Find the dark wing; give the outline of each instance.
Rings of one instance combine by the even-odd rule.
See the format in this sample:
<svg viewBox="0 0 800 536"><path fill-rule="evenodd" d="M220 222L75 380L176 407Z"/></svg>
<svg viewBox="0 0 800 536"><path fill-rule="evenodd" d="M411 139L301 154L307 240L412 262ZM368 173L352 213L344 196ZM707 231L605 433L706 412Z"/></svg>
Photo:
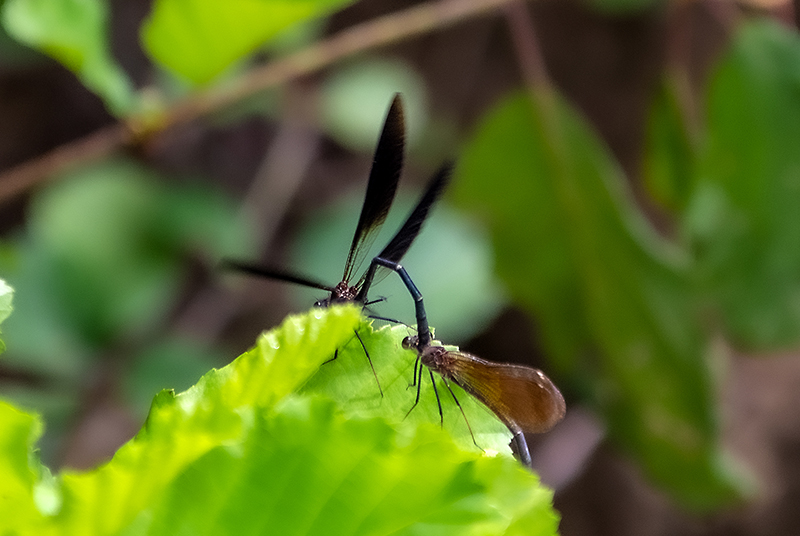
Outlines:
<svg viewBox="0 0 800 536"><path fill-rule="evenodd" d="M433 204L438 200L447 185L452 174L453 165L449 161L439 169L430 181L424 194L403 225L379 255L382 258L399 263L420 232L423 225Z"/></svg>
<svg viewBox="0 0 800 536"><path fill-rule="evenodd" d="M310 278L289 272L248 263L227 259L223 259L220 264L220 268L228 270L233 270L253 275L297 284L308 287L321 289L329 292L333 292L333 288Z"/></svg>
<svg viewBox="0 0 800 536"><path fill-rule="evenodd" d="M350 248L342 279L349 282L355 270L360 266L388 213L394 198L403 164L404 154L404 114L400 95L396 94L389 109L378 144L375 151L366 193L359 219Z"/></svg>
<svg viewBox="0 0 800 536"><path fill-rule="evenodd" d="M521 365L490 362L464 352L448 352L448 355L456 359L449 365L449 376L459 385L489 408L512 430L517 429L527 433L540 433L548 431L564 417L566 409L564 399L557 387L540 370Z"/></svg>
<svg viewBox="0 0 800 536"><path fill-rule="evenodd" d="M377 256L398 264L419 234L431 208L442 194L450 179L453 167L452 163L448 162L441 167L431 179L423 195L408 217L405 222L383 250ZM384 267L376 267L375 275L369 282L370 286L383 279L390 271ZM356 286L361 287L368 276L364 274ZM362 288L360 295L366 296L367 288Z"/></svg>

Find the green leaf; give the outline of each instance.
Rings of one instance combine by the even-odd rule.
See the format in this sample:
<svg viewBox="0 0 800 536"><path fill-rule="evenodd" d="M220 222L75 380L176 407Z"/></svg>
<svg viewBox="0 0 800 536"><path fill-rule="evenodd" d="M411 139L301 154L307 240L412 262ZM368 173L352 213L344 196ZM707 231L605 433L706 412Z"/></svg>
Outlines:
<svg viewBox="0 0 800 536"><path fill-rule="evenodd" d="M477 448L459 449L436 421L416 424L375 416L391 403L389 393L381 400L373 382L361 396L377 400L378 410L370 416L353 417L346 401L326 399L322 392L334 390L333 376L347 382L352 371L359 377L372 374L360 346L351 344L354 328L363 334L376 359L413 363L413 353L399 348L399 330L384 329L373 333L355 306L317 310L287 319L282 326L260 336L257 346L223 369L211 371L194 387L178 395L165 391L156 397L143 430L102 467L85 473L63 472L37 503L40 510L49 504L49 514L14 520L16 532L34 534L263 534L265 530L282 534L556 534L558 518L551 508L552 493L539 486L537 478L508 456L485 457ZM35 479L25 472L26 457L8 459L9 472L21 471L27 484L0 499L30 505ZM16 433L2 456L28 446L31 434ZM402 366L385 370L377 367L383 378L394 375ZM307 383L303 394L295 393L312 375L317 387ZM323 365L338 347L339 359Z"/></svg>
<svg viewBox="0 0 800 536"><path fill-rule="evenodd" d="M234 63L253 52L258 47L293 24L324 16L350 3L350 0L230 0L223 2L212 0L156 0L151 13L142 30L141 39L148 54L164 67L186 79L195 83L208 82Z"/></svg>
<svg viewBox="0 0 800 536"><path fill-rule="evenodd" d="M440 418L437 400L428 375L423 376L420 403L412 410L417 388L408 387L413 380L414 352L400 350L402 338L408 335L408 328L400 326L390 329L386 328L376 331L358 330L363 347L353 333L346 345L339 348L337 359L322 367L303 388L304 393L323 395L344 403L344 411L351 417L382 417L393 423L400 432L414 433L420 423L440 423ZM487 409L456 385L451 386L469 422L469 429L463 415L442 383L438 383L438 390L443 410L443 426L464 450L480 453L470 433L471 428L478 446L486 452L510 455L509 443L511 435L504 425ZM375 374L367 359L364 348L368 351ZM381 385L379 389L375 373Z"/></svg>
<svg viewBox="0 0 800 536"><path fill-rule="evenodd" d="M639 460L648 474L688 506L702 510L721 506L741 493L741 484L731 473L720 450L708 356L709 342L701 331L695 308L686 258L658 238L637 211L618 168L582 118L556 96L513 96L490 114L465 152L456 188L461 200L483 214L493 232L499 269L513 296L535 315L547 349L565 375L591 398L608 423L610 436Z"/></svg>
<svg viewBox="0 0 800 536"><path fill-rule="evenodd" d="M578 263L568 245L570 241L566 217L557 202L556 180L545 180L554 174L545 152L547 147L528 103L522 97L509 100L489 114L460 159L452 189L455 198L459 199L487 223L494 244L497 270L513 298L524 303L537 313L537 321L541 323L541 333L553 359L561 370L570 375L591 374L592 365L580 360L593 346L593 336L584 314L574 314L584 308Z"/></svg>
<svg viewBox="0 0 800 536"><path fill-rule="evenodd" d="M103 0L6 0L3 6L2 19L6 31L16 39L54 58L76 74L86 86L100 96L114 115L121 116L131 112L134 105L134 97L129 79L113 58L108 39L108 3Z"/></svg>
<svg viewBox="0 0 800 536"><path fill-rule="evenodd" d="M794 347L800 339L800 309L795 298L800 292L800 225L796 210L800 203L800 117L800 38L793 32L769 21L753 21L740 26L728 52L713 76L708 103L708 139L699 155L696 176L697 185L685 218L685 225L698 259L700 279L715 306L719 306L729 336L741 346L751 349L769 349Z"/></svg>
<svg viewBox="0 0 800 536"><path fill-rule="evenodd" d="M4 280L0 279L0 324L11 314L13 307L12 308L13 289L9 286L8 286ZM2 339L0 339L0 354L5 350L5 345Z"/></svg>
<svg viewBox="0 0 800 536"><path fill-rule="evenodd" d="M684 115L679 98L678 81L674 77L665 79L656 92L652 103L648 120L643 169L643 179L651 195L666 208L674 210L682 210L686 207L695 179L696 148L697 142Z"/></svg>
<svg viewBox="0 0 800 536"><path fill-rule="evenodd" d="M178 528L192 534L262 534L265 527L277 534L415 534L421 528L408 526L422 523L426 532L445 534L503 534L508 522L504 515L527 509L531 493L520 493L522 487L530 490L535 480L519 471L507 471L510 460L482 458L468 461L470 457L453 447L435 426L422 427L409 443L397 446L391 426L379 419L359 420L344 419L331 402L300 397L287 400L268 419L260 415L243 441L234 448L216 447L183 472L154 509L147 533L162 534ZM487 486L486 477L496 482L498 472L509 473L508 486L517 489L517 495L497 509L492 503L505 495L502 485ZM548 534L554 534L554 518L551 514ZM545 505L551 498L540 497ZM215 493L202 493L213 488Z"/></svg>
<svg viewBox="0 0 800 536"><path fill-rule="evenodd" d="M39 478L41 469L30 447L41 435L42 425L35 416L25 413L0 400L0 479L3 483L3 491L0 495L0 529L5 534L33 534L41 519L41 515L35 504L36 483Z"/></svg>

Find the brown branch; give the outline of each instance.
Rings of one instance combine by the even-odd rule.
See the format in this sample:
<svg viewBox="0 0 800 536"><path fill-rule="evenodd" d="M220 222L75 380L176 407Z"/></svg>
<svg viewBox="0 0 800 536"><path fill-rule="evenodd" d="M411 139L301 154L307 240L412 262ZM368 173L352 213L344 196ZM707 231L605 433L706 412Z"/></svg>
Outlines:
<svg viewBox="0 0 800 536"><path fill-rule="evenodd" d="M260 92L313 72L360 52L447 27L459 22L482 15L516 0L441 0L422 4L357 25L290 55L249 72L231 84L196 94L176 104L157 118L137 118L101 130L89 136L59 147L44 155L10 170L0 175L0 203L19 195L51 176L59 173L72 166L104 157L115 151L168 129L180 126L235 103Z"/></svg>
<svg viewBox="0 0 800 536"><path fill-rule="evenodd" d="M120 123L99 130L85 137L61 146L35 159L20 165L0 175L0 204L21 194L55 174L64 170L80 162L89 162L103 157L132 142L133 136L125 124Z"/></svg>
<svg viewBox="0 0 800 536"><path fill-rule="evenodd" d="M792 6L793 18L795 26L795 30L800 30L800 0L792 0L791 4Z"/></svg>
<svg viewBox="0 0 800 536"><path fill-rule="evenodd" d="M543 114L542 118L551 137L548 141L553 151L561 150L561 140L560 136L561 128L558 114L557 97L556 89L548 73L542 52L528 8L523 0L514 0L503 7L506 21L508 25L514 49L524 82L529 91L531 96L538 104Z"/></svg>
<svg viewBox="0 0 800 536"><path fill-rule="evenodd" d="M528 7L523 0L516 0L505 5L503 9L509 29L520 69L524 80L527 86L532 89L538 88L548 90L552 89L552 85L531 19Z"/></svg>

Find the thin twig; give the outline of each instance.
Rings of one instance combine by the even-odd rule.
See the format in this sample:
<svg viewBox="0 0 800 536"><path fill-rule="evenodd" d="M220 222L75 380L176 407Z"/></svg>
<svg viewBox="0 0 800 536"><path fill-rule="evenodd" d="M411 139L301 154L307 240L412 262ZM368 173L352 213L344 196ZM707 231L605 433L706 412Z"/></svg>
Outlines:
<svg viewBox="0 0 800 536"><path fill-rule="evenodd" d="M306 48L251 71L232 83L204 92L200 92L174 105L161 116L130 119L127 124L118 124L71 143L61 146L34 160L12 169L0 175L0 204L24 192L49 177L77 164L101 158L123 147L148 138L164 131L187 123L240 101L257 93L311 73L357 53L450 26L459 22L485 14L516 0L441 0L422 4L354 26Z"/></svg>
<svg viewBox="0 0 800 536"><path fill-rule="evenodd" d="M243 201L242 218L253 222L258 234L257 239L261 246L261 256L268 252L278 228L303 179L320 148L321 140L318 134L307 127L298 124L294 121L290 120L281 124L271 145L265 156Z"/></svg>
<svg viewBox="0 0 800 536"><path fill-rule="evenodd" d="M20 165L0 175L0 203L7 201L23 193L59 172L63 171L80 162L90 162L101 158L119 149L132 143L134 136L124 123L119 123L101 129L85 137L61 146L35 159Z"/></svg>
<svg viewBox="0 0 800 536"><path fill-rule="evenodd" d="M795 30L800 30L800 0L793 0L792 3L793 17L795 25Z"/></svg>
<svg viewBox="0 0 800 536"><path fill-rule="evenodd" d="M514 0L503 7L504 14L509 28L517 59L523 77L527 86L533 89L551 89L552 85L532 23L528 8L523 0Z"/></svg>
<svg viewBox="0 0 800 536"><path fill-rule="evenodd" d="M545 122L546 128L550 135L546 142L551 145L552 150L562 150L560 121L558 115L557 93L548 73L530 14L523 0L515 0L504 6L505 19L508 25L517 60L525 83L533 99L538 105L542 113L541 120Z"/></svg>

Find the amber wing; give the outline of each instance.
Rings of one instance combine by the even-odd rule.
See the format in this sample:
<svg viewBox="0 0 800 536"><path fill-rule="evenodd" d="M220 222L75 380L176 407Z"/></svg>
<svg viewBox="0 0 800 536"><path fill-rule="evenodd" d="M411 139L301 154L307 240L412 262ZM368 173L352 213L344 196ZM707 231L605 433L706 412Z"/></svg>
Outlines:
<svg viewBox="0 0 800 536"><path fill-rule="evenodd" d="M451 351L447 354L455 360L449 365L448 376L465 390L480 401L496 414L510 429L530 433L540 433L548 431L565 416L565 402L558 388L538 369L521 365L490 362L464 352Z"/></svg>

